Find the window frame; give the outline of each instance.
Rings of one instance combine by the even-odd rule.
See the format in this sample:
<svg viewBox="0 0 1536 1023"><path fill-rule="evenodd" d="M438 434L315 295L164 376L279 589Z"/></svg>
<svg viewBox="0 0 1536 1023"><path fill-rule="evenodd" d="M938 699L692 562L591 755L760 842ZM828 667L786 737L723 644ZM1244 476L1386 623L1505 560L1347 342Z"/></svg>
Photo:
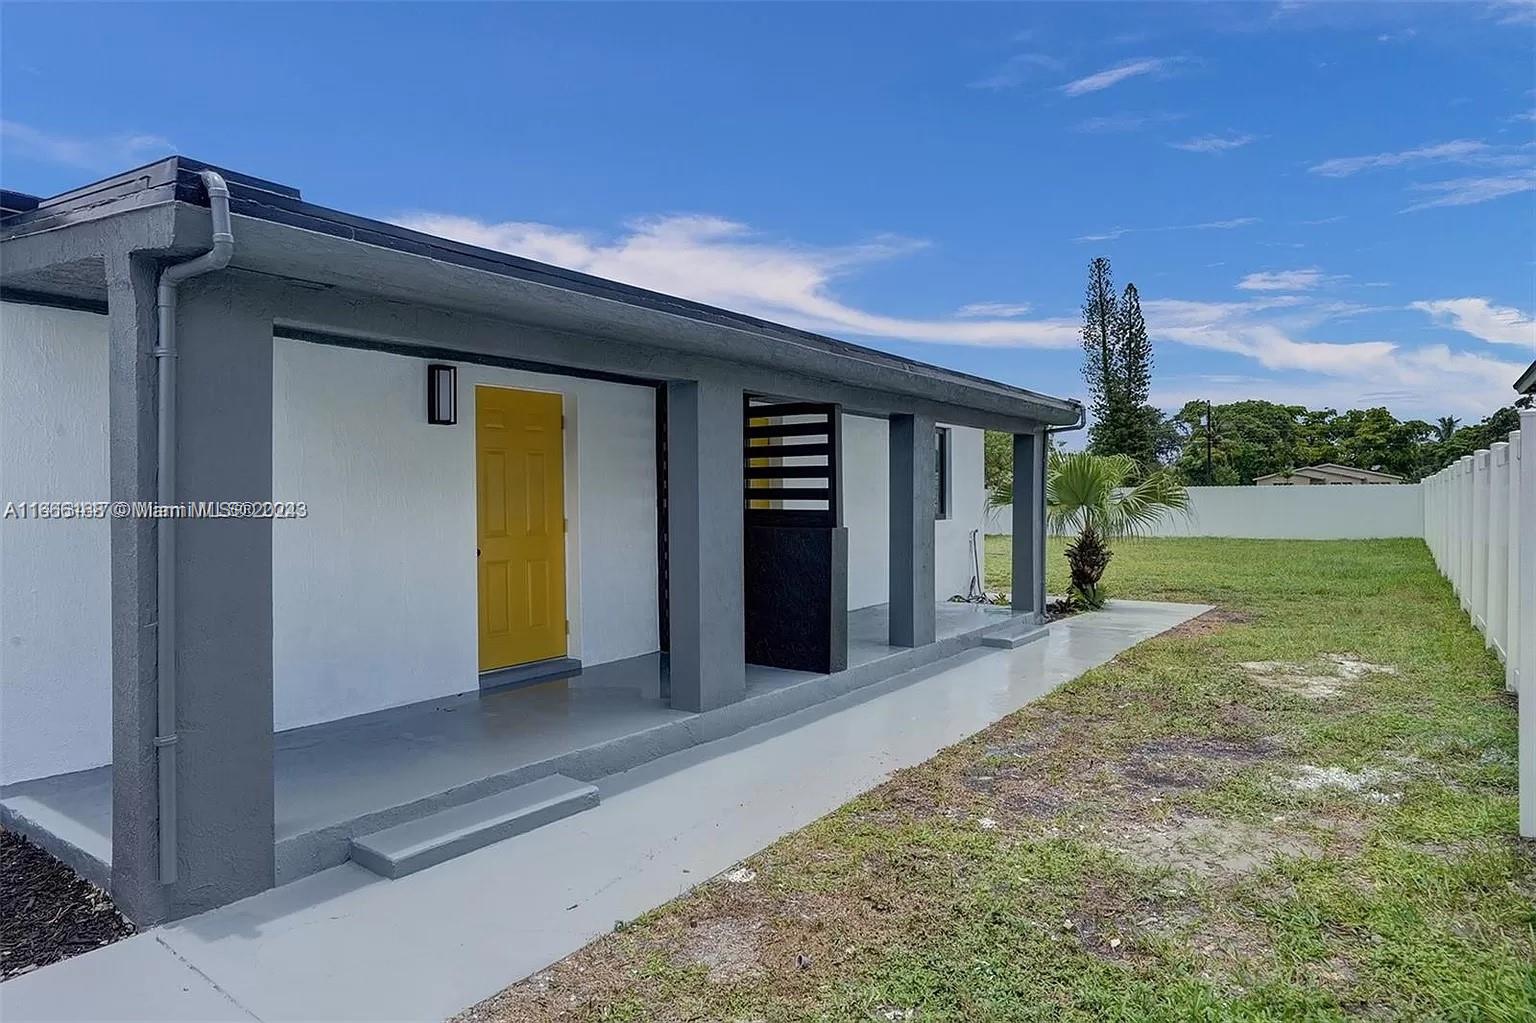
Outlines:
<svg viewBox="0 0 1536 1023"><path fill-rule="evenodd" d="M952 497L952 429L946 426L935 427L936 462L936 489L935 520L940 521L949 519L953 516Z"/></svg>

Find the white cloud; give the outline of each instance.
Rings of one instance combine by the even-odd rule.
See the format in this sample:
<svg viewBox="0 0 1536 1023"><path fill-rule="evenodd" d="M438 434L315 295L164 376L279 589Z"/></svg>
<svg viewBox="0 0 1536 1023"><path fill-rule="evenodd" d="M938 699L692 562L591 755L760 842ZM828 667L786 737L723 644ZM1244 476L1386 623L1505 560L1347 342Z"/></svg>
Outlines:
<svg viewBox="0 0 1536 1023"><path fill-rule="evenodd" d="M1179 62L1174 58L1139 58L1123 62L1090 75L1069 82L1059 87L1061 92L1070 97L1075 97L1103 90L1134 77L1151 74L1158 75L1165 73Z"/></svg>
<svg viewBox="0 0 1536 1023"><path fill-rule="evenodd" d="M1319 269L1314 267L1303 269L1256 272L1246 275L1235 285L1240 289L1254 291L1299 291L1310 290L1331 279Z"/></svg>
<svg viewBox="0 0 1536 1023"><path fill-rule="evenodd" d="M1082 133L1093 134L1128 133L1141 131L1154 126L1168 123L1183 119L1187 115L1171 112L1156 111L1144 113L1134 113L1124 112L1111 115L1089 118L1076 123L1072 130Z"/></svg>
<svg viewBox="0 0 1536 1023"><path fill-rule="evenodd" d="M1339 222L1347 219L1345 215L1336 215L1314 219L1309 219L1301 221L1302 224L1310 226L1323 225Z"/></svg>
<svg viewBox="0 0 1536 1023"><path fill-rule="evenodd" d="M969 87L978 89L999 90L1013 88L1025 83L1035 72L1040 70L1059 71L1064 65L1063 61L1049 54L1033 52L1013 55L999 68L991 74L969 83Z"/></svg>
<svg viewBox="0 0 1536 1023"><path fill-rule="evenodd" d="M1345 177L1367 170L1414 164L1446 162L1466 162L1489 155L1492 147L1481 141L1462 139L1401 151L1329 159L1309 167L1310 172L1327 177Z"/></svg>
<svg viewBox="0 0 1536 1023"><path fill-rule="evenodd" d="M1510 401L1510 385L1525 365L1435 345L1409 349L1393 341L1318 342L1295 337L1328 316L1327 310L1309 306L1294 297L1277 296L1230 303L1148 300L1142 306L1153 341L1168 341L1248 357L1279 376L1240 376L1223 381L1208 377L1163 380L1155 397L1161 407L1175 407L1192 397L1226 400L1260 397L1270 400L1343 408L1380 404L1390 406L1398 415L1484 414Z"/></svg>
<svg viewBox="0 0 1536 1023"><path fill-rule="evenodd" d="M1207 135L1189 139L1183 142L1169 143L1171 147L1190 152L1209 154L1220 154L1246 146L1257 140L1258 135L1230 133L1224 136Z"/></svg>
<svg viewBox="0 0 1536 1023"><path fill-rule="evenodd" d="M1117 227L1100 233L1083 235L1073 239L1078 242L1093 242L1115 240L1128 234L1194 230L1228 230L1247 226L1261 222L1257 217L1240 217L1193 224L1164 226L1147 228L1131 228Z"/></svg>
<svg viewBox="0 0 1536 1023"><path fill-rule="evenodd" d="M111 171L124 170L153 158L173 154L174 148L169 141L159 136L144 134L121 134L96 138L82 138L48 133L19 122L0 120L0 141L5 149L34 159L97 171Z"/></svg>
<svg viewBox="0 0 1536 1023"><path fill-rule="evenodd" d="M1503 176L1462 178L1413 186L1417 191L1437 193L1430 197L1410 204L1398 212L1414 212L1432 208L1472 205L1536 189L1536 170Z"/></svg>
<svg viewBox="0 0 1536 1023"><path fill-rule="evenodd" d="M1498 16L1498 23L1508 25L1525 25L1536 24L1536 0L1493 0L1492 9Z"/></svg>
<svg viewBox="0 0 1536 1023"><path fill-rule="evenodd" d="M1001 348L1077 348L1079 326L1076 317L1021 319L1030 309L1022 302L977 301L947 317L921 318L894 316L845 302L836 294L838 279L921 250L923 242L885 235L847 246L810 246L765 236L738 222L714 216L677 215L640 219L613 233L588 232L528 222L489 223L465 217L425 213L398 218L405 226L834 335ZM1339 342L1312 340L1308 334L1333 318L1371 311L1348 303L1314 303L1299 294L1259 292L1230 303L1147 298L1142 305L1154 340L1223 352L1248 360L1281 382L1252 389L1241 397L1274 397L1286 387L1309 388L1317 400L1342 407L1357 406L1371 395L1397 395L1379 400L1403 414L1480 414L1507 401L1508 385L1524 366L1437 346L1407 350L1390 339ZM1252 222L1242 219L1185 226L1191 229Z"/></svg>
<svg viewBox="0 0 1536 1023"><path fill-rule="evenodd" d="M1032 309L1031 305L1027 303L1019 303L1015 304L992 302L969 303L956 310L955 316L968 318L981 317L990 317L1009 318L1025 315Z"/></svg>
<svg viewBox="0 0 1536 1023"><path fill-rule="evenodd" d="M635 220L613 237L524 222L487 223L462 216L418 213L396 218L404 226L662 292L832 334L973 346L1067 348L1079 344L1076 319L1019 320L991 314L992 318L915 319L885 315L840 301L833 292L834 280L874 263L907 255L923 247L923 242L885 235L860 244L838 247L812 247L764 238L742 223L705 215L672 215Z"/></svg>
<svg viewBox="0 0 1536 1023"><path fill-rule="evenodd" d="M1536 351L1536 319L1515 308L1495 305L1486 298L1469 297L1415 302L1410 307L1426 313L1436 320L1488 343L1522 345Z"/></svg>

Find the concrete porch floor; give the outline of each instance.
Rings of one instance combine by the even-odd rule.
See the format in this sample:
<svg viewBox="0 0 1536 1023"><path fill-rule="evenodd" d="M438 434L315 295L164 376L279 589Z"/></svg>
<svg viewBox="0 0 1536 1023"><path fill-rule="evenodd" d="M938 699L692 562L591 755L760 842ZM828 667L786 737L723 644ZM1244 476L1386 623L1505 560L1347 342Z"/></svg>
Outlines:
<svg viewBox="0 0 1536 1023"><path fill-rule="evenodd" d="M746 700L703 716L671 709L660 696L666 660L657 653L594 666L577 675L519 688L467 693L282 732L276 736L274 759L276 865L279 884L346 861L350 838L558 772L588 782L799 709L960 650L987 631L1013 621L1006 608L945 602L937 607L937 644L916 650L887 645L887 608L882 605L849 612L849 670L833 676L748 665ZM17 784L0 791L0 821L27 833L99 885L108 883L111 855L111 765Z"/></svg>
<svg viewBox="0 0 1536 1023"><path fill-rule="evenodd" d="M683 751L599 782L604 801L588 811L399 880L389 882L351 863L8 981L0 991L6 1020L439 1020L564 957L614 926L659 905L880 782L894 769L916 764L1150 636L1209 609L1203 606L1115 601L1106 610L1052 624L1045 639L1014 650L974 649L728 738Z"/></svg>

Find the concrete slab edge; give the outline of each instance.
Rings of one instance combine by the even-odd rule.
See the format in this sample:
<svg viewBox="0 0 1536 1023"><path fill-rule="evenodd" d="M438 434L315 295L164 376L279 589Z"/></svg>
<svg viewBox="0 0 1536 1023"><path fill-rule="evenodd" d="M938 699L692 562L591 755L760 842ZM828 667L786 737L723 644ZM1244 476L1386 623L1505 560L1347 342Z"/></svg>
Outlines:
<svg viewBox="0 0 1536 1023"><path fill-rule="evenodd" d="M820 676L748 697L742 701L659 725L605 742L476 780L415 801L279 840L276 846L276 881L280 885L348 861L354 837L370 834L557 773L590 782L638 767L655 759L728 736L882 682L982 646L984 638L996 630L1019 626L1018 619L1009 618L920 647L902 649L829 676ZM1046 635L1050 626L1041 626L1040 637Z"/></svg>
<svg viewBox="0 0 1536 1023"><path fill-rule="evenodd" d="M56 832L68 830L58 825L52 825L46 820L37 819L0 802L0 827L23 836L67 865L78 874L104 890L110 890L111 867L109 863L66 840L59 837Z"/></svg>

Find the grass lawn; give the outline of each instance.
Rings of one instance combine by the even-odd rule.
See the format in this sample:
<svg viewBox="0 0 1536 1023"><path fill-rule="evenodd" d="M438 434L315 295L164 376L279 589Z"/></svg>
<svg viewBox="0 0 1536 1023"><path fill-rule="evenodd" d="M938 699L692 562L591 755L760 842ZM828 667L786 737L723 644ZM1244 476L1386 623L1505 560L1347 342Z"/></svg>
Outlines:
<svg viewBox="0 0 1536 1023"><path fill-rule="evenodd" d="M1171 539L1120 543L1105 579L1113 596L1210 602L1221 610L1141 645L749 859L752 881L715 879L472 1010L469 1018L503 1020L915 1020L930 1021L1439 1019L1536 1020L1536 850L1516 840L1515 716L1501 673L1417 541L1314 542ZM1006 588L1006 549L988 539L988 584ZM1052 545L1051 591L1065 586L1058 546Z"/></svg>

